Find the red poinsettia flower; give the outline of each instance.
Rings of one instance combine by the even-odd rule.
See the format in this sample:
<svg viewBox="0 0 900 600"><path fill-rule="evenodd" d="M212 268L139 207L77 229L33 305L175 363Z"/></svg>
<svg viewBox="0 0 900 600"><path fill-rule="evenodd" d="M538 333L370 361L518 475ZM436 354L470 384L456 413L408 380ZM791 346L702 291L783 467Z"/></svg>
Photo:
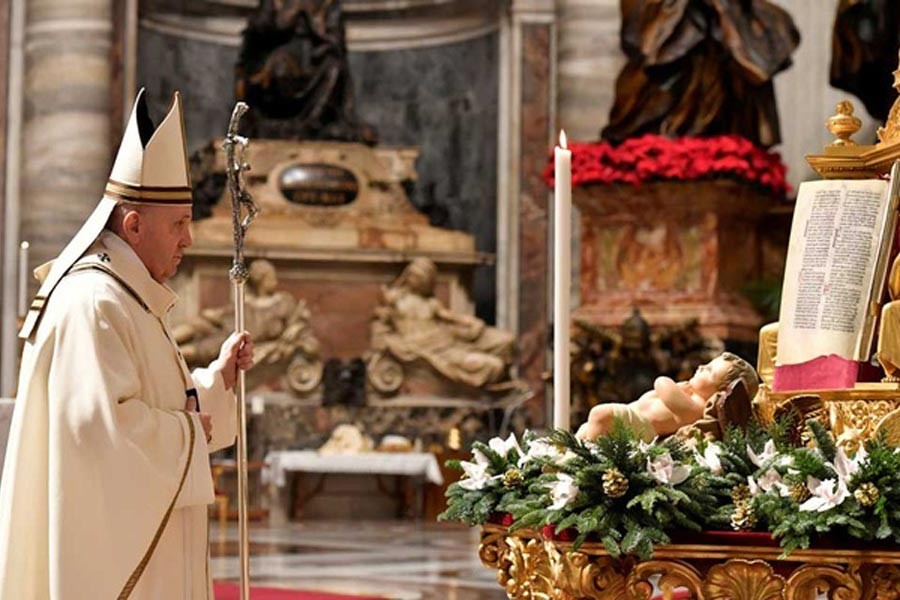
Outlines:
<svg viewBox="0 0 900 600"><path fill-rule="evenodd" d="M629 183L637 186L644 181L665 180L691 180L730 177L757 184L769 189L774 195L785 195L790 189L786 177L786 168L779 154L761 149L742 136L728 135L704 138L690 137L672 139L656 135L646 135L626 140L616 147L606 142L591 143L573 142L569 144L572 154L572 185ZM552 158L542 174L546 182L552 186L554 174Z"/></svg>

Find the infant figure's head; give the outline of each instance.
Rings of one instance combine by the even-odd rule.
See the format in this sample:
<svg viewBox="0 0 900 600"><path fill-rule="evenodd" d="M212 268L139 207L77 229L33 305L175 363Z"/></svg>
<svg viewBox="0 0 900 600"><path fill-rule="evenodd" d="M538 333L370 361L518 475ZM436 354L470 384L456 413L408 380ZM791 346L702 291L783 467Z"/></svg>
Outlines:
<svg viewBox="0 0 900 600"><path fill-rule="evenodd" d="M708 363L700 366L690 380L691 389L702 397L708 399L718 392L724 390L734 381L740 379L743 383L751 399L756 396L759 380L755 370L747 361L729 352L725 352Z"/></svg>

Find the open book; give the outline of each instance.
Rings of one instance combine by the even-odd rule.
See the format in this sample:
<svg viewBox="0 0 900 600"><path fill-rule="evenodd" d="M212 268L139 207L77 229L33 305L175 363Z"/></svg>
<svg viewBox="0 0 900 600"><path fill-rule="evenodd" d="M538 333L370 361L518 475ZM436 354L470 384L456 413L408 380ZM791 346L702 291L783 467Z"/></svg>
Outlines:
<svg viewBox="0 0 900 600"><path fill-rule="evenodd" d="M898 193L898 165L894 165L890 182L881 180L826 180L801 183L795 208L786 263L780 313L777 355L777 365L796 365L824 356L835 355L849 361L869 361L897 223Z"/></svg>

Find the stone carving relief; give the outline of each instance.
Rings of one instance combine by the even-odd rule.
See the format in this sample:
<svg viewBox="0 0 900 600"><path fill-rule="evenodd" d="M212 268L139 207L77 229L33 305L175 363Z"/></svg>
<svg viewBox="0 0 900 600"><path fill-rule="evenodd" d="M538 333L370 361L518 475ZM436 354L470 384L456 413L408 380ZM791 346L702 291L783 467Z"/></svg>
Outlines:
<svg viewBox="0 0 900 600"><path fill-rule="evenodd" d="M453 312L443 305L434 295L437 272L435 264L430 259L416 258L392 284L384 288L380 305L376 308L372 326L372 352L368 361L369 381L376 392L385 396L397 393L411 378L415 371L424 372L448 391L454 388L457 393L506 391L510 389L510 368L513 356L514 339L511 333L489 326L475 316Z"/></svg>
<svg viewBox="0 0 900 600"><path fill-rule="evenodd" d="M259 259L250 264L250 276L245 293L245 327L254 337L256 366L248 374L248 388L269 387L289 389L300 397L309 396L316 391L322 378L322 359L320 355L319 343L310 326L310 313L304 301L295 299L289 292L280 291L276 268L270 261ZM206 365L217 357L220 345L233 330L234 307L230 305L203 309L198 316L173 328L173 334L183 353L186 360L191 367Z"/></svg>

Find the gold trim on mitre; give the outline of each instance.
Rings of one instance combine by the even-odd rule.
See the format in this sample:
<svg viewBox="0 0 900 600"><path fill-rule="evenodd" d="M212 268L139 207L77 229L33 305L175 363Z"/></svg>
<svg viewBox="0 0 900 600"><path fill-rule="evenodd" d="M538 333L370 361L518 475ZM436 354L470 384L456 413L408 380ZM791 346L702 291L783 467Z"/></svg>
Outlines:
<svg viewBox="0 0 900 600"><path fill-rule="evenodd" d="M18 336L23 339L30 339L34 333L49 299L57 284L102 232L116 205L122 202L172 206L191 206L191 186L183 121L183 113L180 94L175 92L165 117L157 127L151 121L143 87L137 94L103 197L91 215L53 263L52 267L40 287L38 295L44 301L32 303Z"/></svg>

